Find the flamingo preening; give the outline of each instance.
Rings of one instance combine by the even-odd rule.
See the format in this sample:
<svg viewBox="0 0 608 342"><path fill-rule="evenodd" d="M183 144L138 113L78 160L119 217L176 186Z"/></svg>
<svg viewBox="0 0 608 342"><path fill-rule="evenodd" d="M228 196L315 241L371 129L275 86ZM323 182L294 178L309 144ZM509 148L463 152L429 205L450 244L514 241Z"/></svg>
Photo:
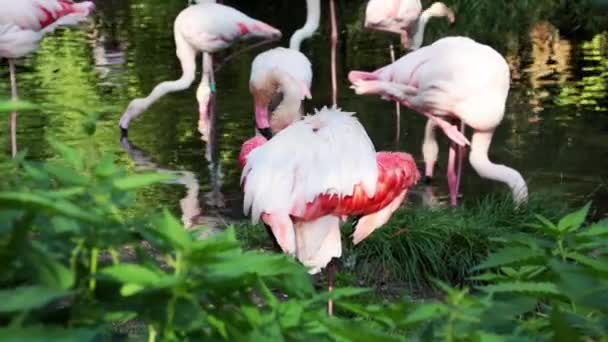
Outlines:
<svg viewBox="0 0 608 342"><path fill-rule="evenodd" d="M301 116L301 103L304 98L311 98L310 89L313 76L311 61L299 50L303 40L311 37L318 28L320 19L320 0L306 0L307 14L305 25L295 32L290 39L289 48L279 47L265 51L256 56L252 63L249 85L251 93L254 99L256 126L259 132L268 138L274 133L278 132L294 121L293 115ZM277 106L272 109L274 116L269 114L272 106Z"/></svg>
<svg viewBox="0 0 608 342"><path fill-rule="evenodd" d="M455 171L456 151L458 145L458 174L459 176L465 151L460 146L471 145L469 162L481 177L506 183L511 190L515 202L519 204L527 200L528 192L526 183L519 172L507 166L492 163L487 156L494 132L503 119L510 83L510 74L508 66L504 58L492 48L465 37L446 37L402 57L395 62L372 72L350 71L349 78L356 93L362 95L378 94L384 99L394 99L429 118L425 130L425 142L422 149L425 162L425 173L428 178L432 177L438 151L435 129L439 126L451 140L450 144L447 176L450 193L450 199L453 206L457 205L459 181ZM464 124L473 128L473 133L471 143L464 135ZM452 124L447 121L457 122Z"/></svg>
<svg viewBox="0 0 608 342"><path fill-rule="evenodd" d="M283 252L295 256L314 274L326 267L332 258L341 256L340 222L351 216L360 217L354 231L353 241L356 245L378 228L386 223L405 198L408 188L417 182L420 176L412 157L407 153L376 152L373 145L364 128L353 114L334 108L325 108L313 115L292 123L269 140L260 135L244 142L239 158L242 169L241 182L244 193L244 214L251 212L252 223L256 223L260 219L269 226ZM333 268L327 267L329 290L333 288ZM329 302L330 315L332 310Z"/></svg>
<svg viewBox="0 0 608 342"><path fill-rule="evenodd" d="M455 21L455 15L451 9L441 2L434 2L427 10L422 11L422 5L420 0L370 0L366 8L365 27L371 29L390 32L400 34L402 47L412 50L416 50L422 46L425 28L429 19L433 17L446 17L451 24Z"/></svg>
<svg viewBox="0 0 608 342"><path fill-rule="evenodd" d="M89 1L78 3L68 0L0 0L0 57L8 59L10 73L11 97L15 101L18 97L17 83L15 65L15 59L23 57L37 50L39 42L46 34L51 32L60 26L74 25L86 19L95 7L93 3ZM11 118L11 134L12 156L16 155L16 139L15 135L16 123L16 113L12 113Z"/></svg>
<svg viewBox="0 0 608 342"><path fill-rule="evenodd" d="M277 39L281 37L281 31L263 22L254 19L231 7L215 3L211 1L202 1L202 3L190 6L181 11L174 22L174 34L177 56L181 63L182 75L178 80L163 82L157 85L147 97L134 99L130 102L119 123L123 135L127 134L129 122L138 116L152 104L167 93L183 90L189 87L195 79L196 67L195 57L199 51L204 53L204 67L203 74L211 74L211 54L228 47L237 40L257 37L269 39ZM207 87L199 87L197 94L199 101L199 112L201 116L206 114L210 96L202 96L199 92Z"/></svg>

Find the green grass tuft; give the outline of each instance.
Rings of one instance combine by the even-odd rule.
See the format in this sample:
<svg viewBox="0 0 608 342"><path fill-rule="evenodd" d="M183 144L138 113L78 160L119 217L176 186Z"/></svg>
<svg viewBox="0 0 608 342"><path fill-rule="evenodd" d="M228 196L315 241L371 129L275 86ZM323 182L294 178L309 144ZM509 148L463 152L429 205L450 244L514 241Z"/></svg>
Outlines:
<svg viewBox="0 0 608 342"><path fill-rule="evenodd" d="M338 270L337 286L352 285L372 287L390 296L390 293L402 294L405 287L415 296L429 297L432 288L431 279L439 279L454 285L461 285L471 283L468 279L472 274L470 270L482 260L491 250L493 243L490 239L509 233L526 230L525 224L534 221L534 214L540 214L550 219L556 219L568 212L569 208L564 202L555 200L550 195L534 194L530 196L528 204L518 209L514 205L509 195L491 195L477 201L465 202L457 208L436 208L407 207L397 210L387 224L374 232L357 246L353 246L351 235L354 230L350 221L343 225L343 253ZM243 241L247 248L260 248L272 251L272 243L263 225L252 226L243 222L237 229L239 240Z"/></svg>

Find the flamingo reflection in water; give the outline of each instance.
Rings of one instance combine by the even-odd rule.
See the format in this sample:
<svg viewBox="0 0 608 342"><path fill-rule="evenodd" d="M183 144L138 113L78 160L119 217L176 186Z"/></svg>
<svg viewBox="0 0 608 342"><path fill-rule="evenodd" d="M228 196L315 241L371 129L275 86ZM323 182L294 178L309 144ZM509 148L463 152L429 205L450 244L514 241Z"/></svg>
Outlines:
<svg viewBox="0 0 608 342"><path fill-rule="evenodd" d="M213 213L214 209L221 209L225 207L225 203L224 196L221 191L221 187L223 183L223 174L221 169L221 165L218 161L217 138L215 126L214 97L211 97L209 115L210 123L208 132L209 134L206 146L205 157L208 163L210 187L210 191L204 194L205 200L205 205L208 212L204 213L199 200L200 186L197 176L194 172L186 170L173 170L160 167L154 162L150 158L145 151L131 143L126 135L121 138L121 144L123 148L134 162L135 166L138 171L148 171L152 170L162 173L171 174L177 176L175 180L171 181L172 184L180 184L186 187L186 195L180 201L180 206L182 213L181 219L185 228L190 229L199 226L204 226L208 228L199 236L203 238L207 236L221 231L222 227L228 225L221 216Z"/></svg>

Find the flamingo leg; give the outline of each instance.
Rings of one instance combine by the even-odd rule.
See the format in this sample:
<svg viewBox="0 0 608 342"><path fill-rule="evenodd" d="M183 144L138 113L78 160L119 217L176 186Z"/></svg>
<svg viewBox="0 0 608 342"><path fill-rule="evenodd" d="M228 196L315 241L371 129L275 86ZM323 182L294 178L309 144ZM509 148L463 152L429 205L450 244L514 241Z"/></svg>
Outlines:
<svg viewBox="0 0 608 342"><path fill-rule="evenodd" d="M434 167L438 157L439 148L435 133L435 129L437 125L434 121L429 119L426 124L425 129L424 137L422 147L422 151L423 157L425 164L425 181L427 185L431 184L434 171Z"/></svg>
<svg viewBox="0 0 608 342"><path fill-rule="evenodd" d="M328 292L332 292L334 287L335 265L334 261L332 259L328 265L326 270L327 274L328 286ZM328 315L332 316L333 314L333 300L329 299L328 302L327 306L328 310Z"/></svg>
<svg viewBox="0 0 608 342"><path fill-rule="evenodd" d="M199 104L199 117L198 128L204 141L208 141L211 110L210 105L216 90L215 86L212 55L209 53L203 53L202 70L202 77L201 82L197 91L197 97Z"/></svg>
<svg viewBox="0 0 608 342"><path fill-rule="evenodd" d="M332 98L333 106L337 105L337 75L336 58L338 39L337 25L337 21L335 7L335 0L330 0L331 29L331 66Z"/></svg>
<svg viewBox="0 0 608 342"><path fill-rule="evenodd" d="M399 144L400 134L400 102L397 100L395 100L396 120L396 142L397 146ZM393 44L390 44L389 46L391 61L393 64L395 61L395 54Z"/></svg>
<svg viewBox="0 0 608 342"><path fill-rule="evenodd" d="M455 169L456 153L456 147L454 142L450 142L449 151L447 173L447 177L449 190L450 200L452 207L457 207L457 182Z"/></svg>
<svg viewBox="0 0 608 342"><path fill-rule="evenodd" d="M16 125L17 113L12 111L10 118L10 131L11 149L11 153L13 158L15 157L17 152L16 129ZM15 63L14 59L9 59L10 78L11 88L11 92L12 100L15 101L18 99L16 76Z"/></svg>
<svg viewBox="0 0 608 342"><path fill-rule="evenodd" d="M462 171L465 153L466 153L464 146L459 145L457 148L457 163L456 188L456 192L458 195L459 190ZM460 131L464 136L465 132L465 126L464 122L460 119Z"/></svg>

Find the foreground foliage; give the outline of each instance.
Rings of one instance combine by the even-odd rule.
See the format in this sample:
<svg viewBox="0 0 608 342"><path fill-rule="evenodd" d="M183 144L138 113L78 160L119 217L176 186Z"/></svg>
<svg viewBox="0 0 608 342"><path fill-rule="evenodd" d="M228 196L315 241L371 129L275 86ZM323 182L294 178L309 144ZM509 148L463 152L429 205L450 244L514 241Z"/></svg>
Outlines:
<svg viewBox="0 0 608 342"><path fill-rule="evenodd" d="M437 286L442 289L441 299L416 303L404 298L390 303L361 304L366 290L341 286L330 294L317 291L303 267L285 255L243 250L233 228L204 240L197 239L199 232L186 230L168 211L133 216L127 209L134 205L134 190L167 180L167 175L151 174L131 175L114 163L111 155L97 157L50 140L60 159L39 163L27 161L23 155L0 165L0 227L0 341L98 341L120 339L119 326L133 325L128 337L153 341L223 340L234 341L290 340L357 341L446 340L450 341L605 340L608 330L608 220L585 224L590 204L557 220L538 215L521 229L495 236L492 253L474 268L476 287L457 289L436 280ZM426 221L417 222L404 210L396 221L411 220L409 230L423 229ZM486 206L495 223L510 219L498 207ZM336 299L337 315L329 318L325 312L325 300Z"/></svg>

